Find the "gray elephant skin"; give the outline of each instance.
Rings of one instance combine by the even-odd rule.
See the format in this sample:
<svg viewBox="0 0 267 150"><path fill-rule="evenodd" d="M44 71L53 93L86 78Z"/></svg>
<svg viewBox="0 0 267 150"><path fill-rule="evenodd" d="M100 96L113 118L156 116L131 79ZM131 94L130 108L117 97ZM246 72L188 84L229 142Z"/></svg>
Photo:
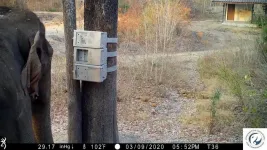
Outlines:
<svg viewBox="0 0 267 150"><path fill-rule="evenodd" d="M45 27L36 14L28 10L22 10L0 6L0 136L6 137L6 143L53 143L51 128L50 108L51 86L51 62L53 53L53 49L45 37Z"/></svg>

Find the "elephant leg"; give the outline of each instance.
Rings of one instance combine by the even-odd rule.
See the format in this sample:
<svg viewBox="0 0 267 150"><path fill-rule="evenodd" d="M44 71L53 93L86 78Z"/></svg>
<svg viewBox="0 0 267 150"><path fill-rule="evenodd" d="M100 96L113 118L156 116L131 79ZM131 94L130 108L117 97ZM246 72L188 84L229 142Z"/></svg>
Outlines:
<svg viewBox="0 0 267 150"><path fill-rule="evenodd" d="M0 107L0 122L1 120L0 127L0 135L6 137L8 143L34 143L36 142L34 136L34 134L32 126L32 119L31 112L29 109L27 110L23 108L26 105L30 106L30 104L25 104L25 100L24 99L24 104L20 105L14 105L13 107L5 108L4 109ZM21 112L17 113L15 112L19 110L23 110ZM31 107L26 107L29 108Z"/></svg>
<svg viewBox="0 0 267 150"><path fill-rule="evenodd" d="M19 126L18 126L21 133L20 135L21 143L36 143L36 140L34 136L34 132L32 124L32 113L30 109L27 108L31 108L31 102L30 98L27 98L27 103L24 102L26 107L22 109L25 110L19 115L18 122Z"/></svg>
<svg viewBox="0 0 267 150"><path fill-rule="evenodd" d="M8 65L15 66L13 61L6 56L4 61L3 57L0 57L0 95L0 136L6 137L7 143L35 143L34 134L32 124L32 120L31 101L29 97L24 95L23 89L20 86L19 78L18 74L15 69L9 69ZM5 53L0 53L5 56ZM8 60L10 62L5 62Z"/></svg>
<svg viewBox="0 0 267 150"><path fill-rule="evenodd" d="M47 73L43 75L40 81L39 86L39 98L34 101L32 101L32 108L33 122L33 126L37 142L44 143L53 143L53 140L51 126L50 109L50 105L51 85L51 71L48 71Z"/></svg>

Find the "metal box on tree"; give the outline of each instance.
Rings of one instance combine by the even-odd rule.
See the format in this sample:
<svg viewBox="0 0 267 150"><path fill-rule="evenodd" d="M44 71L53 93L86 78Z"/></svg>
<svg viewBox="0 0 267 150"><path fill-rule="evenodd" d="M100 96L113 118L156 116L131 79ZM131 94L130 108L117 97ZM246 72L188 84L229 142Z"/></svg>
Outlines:
<svg viewBox="0 0 267 150"><path fill-rule="evenodd" d="M75 30L74 32L73 45L78 47L82 47L99 48L105 48L107 45L107 33L105 32L95 31L91 31Z"/></svg>
<svg viewBox="0 0 267 150"><path fill-rule="evenodd" d="M114 52L107 52L107 43L117 43L117 38L107 38L107 33L105 32L95 31L91 31L75 30L74 33L73 41L74 49L74 73L73 75L75 80L87 81L92 82L103 82L107 77L107 72L112 72L117 70L117 65L107 68L107 58L110 57L116 57L118 53Z"/></svg>
<svg viewBox="0 0 267 150"><path fill-rule="evenodd" d="M99 66L105 64L107 60L107 50L106 48L98 49L89 48L81 47L75 47L74 50L74 62L75 62L79 64L86 64L95 65Z"/></svg>
<svg viewBox="0 0 267 150"><path fill-rule="evenodd" d="M75 64L74 79L78 80L87 81L102 82L106 79L107 75L107 68L106 64L100 66L88 65L79 64Z"/></svg>

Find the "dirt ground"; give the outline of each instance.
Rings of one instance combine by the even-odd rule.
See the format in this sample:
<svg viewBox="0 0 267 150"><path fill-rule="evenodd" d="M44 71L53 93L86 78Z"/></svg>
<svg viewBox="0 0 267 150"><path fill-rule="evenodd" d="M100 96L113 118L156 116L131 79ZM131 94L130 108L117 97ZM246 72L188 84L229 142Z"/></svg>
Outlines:
<svg viewBox="0 0 267 150"><path fill-rule="evenodd" d="M164 98L152 100L158 105L152 105L148 102L144 102L137 98L131 101L122 101L118 102L118 122L120 142L134 143L137 142L198 142L241 142L243 137L230 137L222 133L215 135L208 135L204 130L201 125L195 124L184 124L181 119L184 117L196 115L195 99L184 97L182 90L188 90L188 86L180 91L169 89ZM210 20L204 21L193 21L187 29L190 33L184 39L177 41L177 53L171 55L169 58L175 60L183 66L180 71L188 75L189 88L200 91L206 87L202 84L197 68L197 62L199 58L206 55L217 51L230 50L237 50L245 48L251 48L254 44L256 38L259 34L261 30L254 28L241 28L223 25L219 22ZM39 12L37 13L45 23L47 32L47 37L54 49L54 55L52 73L52 77L61 74L64 76L64 54L65 50L64 39L64 31L62 21L62 16L58 13L51 14ZM52 105L52 124L54 139L57 143L67 142L67 109L66 96L67 90L65 85L66 80L63 76L63 79L55 78L53 84L57 84L64 95L52 91L53 104ZM121 54L118 58L118 64L133 64L145 58L141 55L134 55ZM149 57L155 57L164 58L161 54ZM185 43L190 40L192 44Z"/></svg>

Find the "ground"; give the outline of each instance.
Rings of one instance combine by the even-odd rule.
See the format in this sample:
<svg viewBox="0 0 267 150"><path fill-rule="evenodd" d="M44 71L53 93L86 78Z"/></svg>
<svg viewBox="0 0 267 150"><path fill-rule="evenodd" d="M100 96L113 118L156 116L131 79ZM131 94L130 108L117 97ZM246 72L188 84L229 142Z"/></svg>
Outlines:
<svg viewBox="0 0 267 150"><path fill-rule="evenodd" d="M160 54L150 55L148 57L159 58L167 58L179 65L175 74L184 74L187 78L181 78L181 84L176 89L171 87L164 87L164 96L158 98L151 94L153 89L150 85L137 87L139 94L132 96L126 100L123 99L123 89L119 89L124 86L120 84L123 77L118 72L118 94L118 122L120 142L134 143L135 142L202 142L242 142L242 136L230 136L223 132L212 136L208 134L208 127L204 127L196 122L186 122L185 118L194 116L198 119L197 105L201 100L209 99L204 96L200 97L188 96L190 92L197 92L204 91L206 88L201 79L198 70L198 59L208 54L216 52L229 50L234 51L246 48L252 48L256 39L261 30L255 28L235 27L223 25L219 22L211 20L203 21L192 21L190 27L182 29L188 31L185 37L178 39L175 48L177 51L169 56L165 56ZM46 13L39 12L37 13L45 23L47 32L47 37L54 49L54 55L52 67L53 84L52 87L52 129L55 142L67 142L67 95L65 71L64 44L64 31L62 21L62 15L59 13ZM131 55L127 53L121 53L124 43L120 43L118 60L119 66L134 66L146 58L144 55ZM136 48L133 45L132 49Z"/></svg>

